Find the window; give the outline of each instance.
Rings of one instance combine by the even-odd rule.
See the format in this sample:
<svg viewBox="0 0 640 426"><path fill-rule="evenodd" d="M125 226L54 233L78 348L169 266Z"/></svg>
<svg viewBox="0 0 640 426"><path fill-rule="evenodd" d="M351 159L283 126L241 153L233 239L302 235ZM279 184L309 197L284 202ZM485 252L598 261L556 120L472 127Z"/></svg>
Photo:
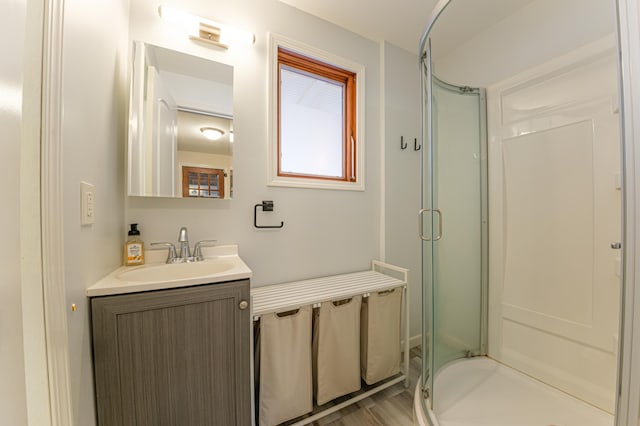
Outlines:
<svg viewBox="0 0 640 426"><path fill-rule="evenodd" d="M224 170L218 169L192 167L182 166L182 197L211 198L224 198Z"/></svg>
<svg viewBox="0 0 640 426"><path fill-rule="evenodd" d="M320 51L275 37L272 41L271 157L270 174L270 185L364 190L362 167L363 138L361 133L362 121L358 119L362 109L359 105L361 81L364 72L362 67Z"/></svg>

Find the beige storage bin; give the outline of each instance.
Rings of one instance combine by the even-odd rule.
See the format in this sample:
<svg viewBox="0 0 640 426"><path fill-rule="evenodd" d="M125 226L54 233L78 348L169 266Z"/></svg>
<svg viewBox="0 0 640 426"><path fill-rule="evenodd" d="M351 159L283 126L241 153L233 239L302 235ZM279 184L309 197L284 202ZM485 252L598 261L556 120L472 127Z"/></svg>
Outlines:
<svg viewBox="0 0 640 426"><path fill-rule="evenodd" d="M259 413L259 426L273 426L312 411L313 406L312 395L312 353L311 349L312 333L312 306L305 306L298 310L285 313L262 315L260 322Z"/></svg>
<svg viewBox="0 0 640 426"><path fill-rule="evenodd" d="M322 303L320 308L315 310L313 337L313 366L314 394L316 398L317 405L322 405L333 399L356 391L361 388L360 371L360 313L362 297L358 296L346 300Z"/></svg>
<svg viewBox="0 0 640 426"><path fill-rule="evenodd" d="M373 384L400 372L401 348L400 350L402 289L396 288L390 290L372 293L362 301L361 318L361 342L360 349L362 377L367 384Z"/></svg>

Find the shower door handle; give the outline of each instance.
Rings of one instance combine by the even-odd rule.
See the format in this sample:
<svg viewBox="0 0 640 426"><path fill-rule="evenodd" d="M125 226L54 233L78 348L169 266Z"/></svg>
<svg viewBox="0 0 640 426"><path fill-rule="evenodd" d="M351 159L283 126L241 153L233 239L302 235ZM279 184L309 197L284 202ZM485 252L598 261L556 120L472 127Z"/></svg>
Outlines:
<svg viewBox="0 0 640 426"><path fill-rule="evenodd" d="M422 241L437 241L442 238L443 230L443 223L442 212L438 209L421 209L418 214L419 224L419 235ZM428 212L432 212L437 212L439 221L438 222L438 235L433 238L433 239L429 236L425 237L422 232L423 228L423 213Z"/></svg>
<svg viewBox="0 0 640 426"><path fill-rule="evenodd" d="M423 228L423 213L431 211L431 209L420 209L418 214L418 218L419 236L423 241L431 241L431 237L425 237L422 232Z"/></svg>
<svg viewBox="0 0 640 426"><path fill-rule="evenodd" d="M437 241L441 239L443 234L443 219L442 212L438 209L436 209L432 210L438 214L438 235L432 240Z"/></svg>

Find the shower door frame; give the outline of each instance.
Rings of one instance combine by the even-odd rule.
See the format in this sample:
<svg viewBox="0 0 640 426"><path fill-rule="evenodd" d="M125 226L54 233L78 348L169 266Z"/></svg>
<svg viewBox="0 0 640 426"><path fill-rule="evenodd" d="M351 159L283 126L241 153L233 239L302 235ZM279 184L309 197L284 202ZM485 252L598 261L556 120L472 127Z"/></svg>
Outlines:
<svg viewBox="0 0 640 426"><path fill-rule="evenodd" d="M640 281L640 271L636 266L640 245L638 207L638 197L640 197L640 118L640 86L632 82L640 80L640 3L636 0L616 0L616 36L618 51L619 85L621 104L621 139L623 195L622 269L621 284L621 307L619 352L616 413L615 426L632 426L640 424L640 360L637 355L640 351L640 291L636 291Z"/></svg>
<svg viewBox="0 0 640 426"><path fill-rule="evenodd" d="M480 170L480 215L478 219L480 227L480 273L479 282L480 286L479 309L480 320L477 351L468 351L468 356L487 355L488 331L488 251L488 148L486 92L485 88L475 88L459 86L445 82L433 75L430 40L426 38L426 49L420 60L422 89L423 140L425 144L422 162L422 207L419 213L419 235L422 241L423 285L423 334L422 343L423 347L421 388L424 402L429 399L432 410L434 403L434 382L436 373L435 358L436 339L435 290L437 282L434 273L434 254L436 250L435 244L442 236L443 215L434 201L437 184L436 179L435 150L436 146L433 99L434 82L443 90L463 96L477 96L479 121L478 132ZM423 235L423 217L424 213L430 213L427 218L429 232L427 236ZM438 217L438 235L435 234L434 212ZM426 258L428 263L429 267L425 267Z"/></svg>

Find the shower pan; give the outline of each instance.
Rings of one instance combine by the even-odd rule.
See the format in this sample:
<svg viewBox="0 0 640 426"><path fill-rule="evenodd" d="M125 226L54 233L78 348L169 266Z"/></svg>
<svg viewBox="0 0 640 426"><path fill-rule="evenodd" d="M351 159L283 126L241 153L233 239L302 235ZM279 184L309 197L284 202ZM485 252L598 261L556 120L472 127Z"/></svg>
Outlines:
<svg viewBox="0 0 640 426"><path fill-rule="evenodd" d="M614 426L615 422L616 383L618 364L619 299L621 292L620 251L622 205L618 89L615 44L607 38L557 54L516 73L498 76L486 89L475 81L452 81L433 65L433 30L441 20L450 23L458 21L450 16L442 19L456 3L455 13L465 13L464 0L440 0L436 5L420 43L423 106L422 208L418 215L422 251L423 291L422 375L415 392L416 424L449 426L496 425L547 425Z"/></svg>

